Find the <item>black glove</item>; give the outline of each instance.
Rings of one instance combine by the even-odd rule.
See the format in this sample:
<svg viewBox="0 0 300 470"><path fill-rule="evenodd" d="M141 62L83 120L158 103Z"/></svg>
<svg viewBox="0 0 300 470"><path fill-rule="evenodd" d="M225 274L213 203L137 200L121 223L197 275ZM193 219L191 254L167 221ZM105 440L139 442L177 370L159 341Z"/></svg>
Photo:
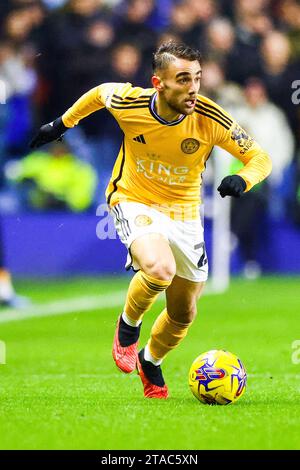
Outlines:
<svg viewBox="0 0 300 470"><path fill-rule="evenodd" d="M223 179L220 185L217 189L220 193L221 197L224 198L225 196L229 196L240 197L245 190L247 185L244 179L238 175L231 175L233 176L228 176Z"/></svg>
<svg viewBox="0 0 300 470"><path fill-rule="evenodd" d="M53 141L59 139L61 139L64 133L68 128L64 125L61 116L51 123L46 124L42 126L37 134L30 143L30 148L34 149L39 147L45 144Z"/></svg>

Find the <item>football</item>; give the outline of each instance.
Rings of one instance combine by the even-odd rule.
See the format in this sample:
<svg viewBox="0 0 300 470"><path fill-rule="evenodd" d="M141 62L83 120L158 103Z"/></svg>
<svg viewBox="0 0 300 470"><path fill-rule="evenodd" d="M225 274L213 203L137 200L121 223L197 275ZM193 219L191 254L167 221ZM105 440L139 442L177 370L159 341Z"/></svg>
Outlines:
<svg viewBox="0 0 300 470"><path fill-rule="evenodd" d="M194 396L202 403L213 405L213 404L226 405L235 402L244 394L247 380L247 375L244 367L240 359L235 355L230 352L223 350L212 350L203 353L194 360L189 372L189 386Z"/></svg>

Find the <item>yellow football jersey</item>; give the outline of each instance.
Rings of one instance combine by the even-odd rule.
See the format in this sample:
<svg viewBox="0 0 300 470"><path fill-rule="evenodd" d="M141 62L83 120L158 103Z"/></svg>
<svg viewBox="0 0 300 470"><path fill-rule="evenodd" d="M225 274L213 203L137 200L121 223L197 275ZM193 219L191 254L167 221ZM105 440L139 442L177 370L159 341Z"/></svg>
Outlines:
<svg viewBox="0 0 300 470"><path fill-rule="evenodd" d="M220 146L242 162L244 166L238 173L247 183L247 191L266 177L271 172L271 159L260 147L235 121L228 113L213 101L201 95L197 95L197 103L193 114L180 116L177 120L170 122L164 120L156 112L155 102L157 94L156 90L134 87L129 83L106 83L92 89L80 98L62 117L65 126L72 127L89 114L105 107L110 111L117 121L124 134L123 142L112 172L112 176L106 191L107 201L110 207L122 201L134 201L154 206L173 217L185 212L185 219L198 218L202 175L207 160L214 146Z"/></svg>

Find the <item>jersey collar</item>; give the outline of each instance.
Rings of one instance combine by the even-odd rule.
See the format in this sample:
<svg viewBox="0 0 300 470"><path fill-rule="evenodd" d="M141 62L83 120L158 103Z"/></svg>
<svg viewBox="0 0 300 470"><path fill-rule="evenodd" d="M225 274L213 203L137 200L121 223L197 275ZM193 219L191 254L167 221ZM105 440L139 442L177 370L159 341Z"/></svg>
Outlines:
<svg viewBox="0 0 300 470"><path fill-rule="evenodd" d="M149 106L150 112L154 118L162 124L164 125L173 126L178 124L183 121L184 118L185 120L186 115L181 115L179 119L172 121L167 121L158 115L155 109L155 103L157 96L157 92L155 92L151 97L149 104Z"/></svg>

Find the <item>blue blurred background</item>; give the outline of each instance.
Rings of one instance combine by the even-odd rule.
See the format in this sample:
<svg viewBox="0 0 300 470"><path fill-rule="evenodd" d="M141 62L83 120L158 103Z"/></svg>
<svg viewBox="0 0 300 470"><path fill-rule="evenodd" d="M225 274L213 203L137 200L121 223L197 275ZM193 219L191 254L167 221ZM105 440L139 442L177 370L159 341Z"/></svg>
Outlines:
<svg viewBox="0 0 300 470"><path fill-rule="evenodd" d="M103 82L130 82L137 86L151 87L151 54L160 43L169 39L182 40L200 49L203 57L203 79L201 92L224 106L273 158L273 172L269 179L239 201L233 201L231 210L232 246L232 272L254 277L267 273L300 274L300 0L127 0L8 0L0 2L0 161L1 183L0 192L1 270L19 276L62 276L122 272L125 250L117 239L104 210L96 208L104 201L104 191L116 157L122 136L116 123L105 109L84 120L78 127L67 132L63 141L44 148L32 155L27 144L39 127L61 115L82 93ZM211 223L207 222L206 237L211 252ZM207 195L212 181L209 176L205 180Z"/></svg>

